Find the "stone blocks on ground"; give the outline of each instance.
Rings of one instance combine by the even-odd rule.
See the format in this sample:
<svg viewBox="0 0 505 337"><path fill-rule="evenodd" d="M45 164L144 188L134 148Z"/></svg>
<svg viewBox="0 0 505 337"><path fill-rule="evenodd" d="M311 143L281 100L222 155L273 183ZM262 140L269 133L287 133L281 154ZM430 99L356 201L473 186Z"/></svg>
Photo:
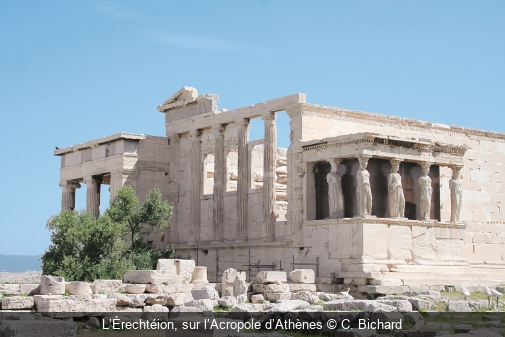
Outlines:
<svg viewBox="0 0 505 337"><path fill-rule="evenodd" d="M264 294L267 300L276 302L280 300L291 300L292 294L290 293L268 293Z"/></svg>
<svg viewBox="0 0 505 337"><path fill-rule="evenodd" d="M159 259L157 265L157 270L162 270L166 271L170 273L177 283L191 283L195 269L195 260L171 259Z"/></svg>
<svg viewBox="0 0 505 337"><path fill-rule="evenodd" d="M146 284L126 284L125 287L126 292L130 294L142 294L145 292L146 288Z"/></svg>
<svg viewBox="0 0 505 337"><path fill-rule="evenodd" d="M7 295L19 295L20 293L20 285L18 284L0 284L0 294Z"/></svg>
<svg viewBox="0 0 505 337"><path fill-rule="evenodd" d="M119 290L123 284L121 280L94 280L90 287L91 287L93 293L96 294L108 294L113 293L119 291Z"/></svg>
<svg viewBox="0 0 505 337"><path fill-rule="evenodd" d="M286 284L252 284L252 288L253 292L258 293L286 293L290 292L290 285Z"/></svg>
<svg viewBox="0 0 505 337"><path fill-rule="evenodd" d="M287 281L286 272L280 271L261 271L256 275L256 279L257 283L267 284L274 283L280 284L281 283L286 283Z"/></svg>
<svg viewBox="0 0 505 337"><path fill-rule="evenodd" d="M87 282L82 282L76 281L74 282L67 282L65 288L66 292L67 292L72 295L90 295L92 294L92 290L90 286L89 286Z"/></svg>
<svg viewBox="0 0 505 337"><path fill-rule="evenodd" d="M19 286L20 288L19 292L23 295L35 295L40 293L40 284L20 284Z"/></svg>
<svg viewBox="0 0 505 337"><path fill-rule="evenodd" d="M185 303L186 308L187 307L193 307L205 312L213 311L214 307L214 303L213 300L207 299L201 299L199 300L195 300Z"/></svg>
<svg viewBox="0 0 505 337"><path fill-rule="evenodd" d="M297 292L306 291L315 292L317 291L317 287L315 284L303 283L291 283L287 284L289 287L289 291L292 292Z"/></svg>
<svg viewBox="0 0 505 337"><path fill-rule="evenodd" d="M315 274L313 270L311 269L296 269L289 273L289 275L291 279L294 283L307 283L311 284L315 283Z"/></svg>
<svg viewBox="0 0 505 337"><path fill-rule="evenodd" d="M27 296L15 296L11 297L7 297L1 300L1 306L2 310L14 310L31 309L34 305L34 301L33 297Z"/></svg>
<svg viewBox="0 0 505 337"><path fill-rule="evenodd" d="M256 295L252 295L251 298L251 302L255 304L262 303L265 301L264 296L262 294L258 294Z"/></svg>
<svg viewBox="0 0 505 337"><path fill-rule="evenodd" d="M236 305L237 303L237 298L233 296L226 296L219 299L218 300L219 305L223 307L232 307Z"/></svg>
<svg viewBox="0 0 505 337"><path fill-rule="evenodd" d="M63 277L51 276L42 275L41 277L40 294L43 295L63 295L65 294L65 290L66 284Z"/></svg>
<svg viewBox="0 0 505 337"><path fill-rule="evenodd" d="M110 312L115 311L116 305L116 298L108 298L106 299L84 299L74 300L70 299L56 300L41 300L37 306L37 311L44 313L64 313L63 317L77 317L92 313L105 312ZM53 315L57 317L59 315Z"/></svg>
<svg viewBox="0 0 505 337"><path fill-rule="evenodd" d="M151 284L168 282L166 283L174 283L175 281L173 274L167 270L130 270L125 272L123 279L124 283L145 284L151 283Z"/></svg>
<svg viewBox="0 0 505 337"><path fill-rule="evenodd" d="M191 291L192 297L196 300L205 299L216 300L220 297L218 293L214 288L206 286L200 289L196 289Z"/></svg>
<svg viewBox="0 0 505 337"><path fill-rule="evenodd" d="M196 266L194 271L193 274L191 283L194 284L208 284L209 282L207 276L207 267L203 266Z"/></svg>
<svg viewBox="0 0 505 337"><path fill-rule="evenodd" d="M166 304L169 306L179 306L184 305L184 304L186 300L186 294L184 293L174 293L172 294L168 294L167 296L167 300Z"/></svg>
<svg viewBox="0 0 505 337"><path fill-rule="evenodd" d="M435 304L433 302L426 300L425 300L418 298L414 298L410 297L412 298L408 298L408 300L412 305L414 309L418 310L422 309L423 310L428 310L433 309L435 308Z"/></svg>

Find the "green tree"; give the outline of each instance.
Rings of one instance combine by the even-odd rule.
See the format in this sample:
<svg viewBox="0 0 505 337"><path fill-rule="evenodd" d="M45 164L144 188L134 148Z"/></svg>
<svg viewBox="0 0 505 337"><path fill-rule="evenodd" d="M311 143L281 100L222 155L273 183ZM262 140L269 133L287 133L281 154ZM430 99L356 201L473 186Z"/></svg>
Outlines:
<svg viewBox="0 0 505 337"><path fill-rule="evenodd" d="M145 236L149 234L150 230L164 229L169 227L169 220L172 214L172 207L170 203L162 200L161 193L158 188L152 189L147 196L145 203L140 203L134 188L130 186L125 186L118 191L116 196L112 201L110 206L104 214L111 218L113 222L121 224L129 232L132 248L134 248L145 240Z"/></svg>
<svg viewBox="0 0 505 337"><path fill-rule="evenodd" d="M89 281L107 278L116 279L121 278L126 270L145 269L154 269L159 258L171 258L174 254L173 248L168 247L164 250L157 250L145 241L150 228L152 230L168 228L172 209L171 205L167 202L162 200L160 190L154 189L150 192L144 203L140 203L133 188L128 186L120 189L106 212L97 219L83 211L64 211L50 218L47 223L47 228L52 231L51 237L52 243L42 257L42 270L44 274L63 276L68 280L78 280Z"/></svg>

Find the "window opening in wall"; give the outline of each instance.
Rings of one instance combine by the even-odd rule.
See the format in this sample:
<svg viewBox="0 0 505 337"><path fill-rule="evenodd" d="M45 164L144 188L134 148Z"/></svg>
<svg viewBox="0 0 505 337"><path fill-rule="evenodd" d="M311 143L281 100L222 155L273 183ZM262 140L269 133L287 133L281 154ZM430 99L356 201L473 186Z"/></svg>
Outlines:
<svg viewBox="0 0 505 337"><path fill-rule="evenodd" d="M237 148L232 150L228 151L226 159L226 191L237 191L238 171L238 152Z"/></svg>
<svg viewBox="0 0 505 337"><path fill-rule="evenodd" d="M214 180L214 153L211 153L206 155L205 156L203 168L204 170L203 179L203 194L213 194Z"/></svg>

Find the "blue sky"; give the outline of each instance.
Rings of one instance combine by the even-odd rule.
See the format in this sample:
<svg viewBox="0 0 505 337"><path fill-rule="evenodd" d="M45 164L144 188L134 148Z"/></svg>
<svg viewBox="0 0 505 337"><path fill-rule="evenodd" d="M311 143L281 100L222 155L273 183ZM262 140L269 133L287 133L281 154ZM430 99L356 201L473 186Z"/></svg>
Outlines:
<svg viewBox="0 0 505 337"><path fill-rule="evenodd" d="M50 242L45 220L60 211L59 158L52 156L55 146L64 147L123 131L165 136L163 116L155 108L184 85L196 87L200 93L215 93L220 95L219 107L231 109L298 92L306 93L308 102L476 128L505 132L503 109L505 105L505 1L370 1L147 1L16 1L0 0L0 128L3 152L0 173L2 188L0 195L0 254L42 254ZM281 118L278 123L281 145L289 132L286 119ZM84 191L78 191L78 206L84 207Z"/></svg>

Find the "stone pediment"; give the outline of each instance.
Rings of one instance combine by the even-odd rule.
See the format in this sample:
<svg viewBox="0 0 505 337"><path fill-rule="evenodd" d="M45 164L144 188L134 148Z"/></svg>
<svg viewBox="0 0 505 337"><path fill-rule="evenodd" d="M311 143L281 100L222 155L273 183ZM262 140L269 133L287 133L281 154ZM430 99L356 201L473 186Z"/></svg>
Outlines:
<svg viewBox="0 0 505 337"><path fill-rule="evenodd" d="M157 107L158 111L166 114L166 123L171 123L178 120L186 119L209 112L218 113L217 102L219 99L218 95L214 94L203 94L199 96L196 88L185 86L163 102L163 104Z"/></svg>

